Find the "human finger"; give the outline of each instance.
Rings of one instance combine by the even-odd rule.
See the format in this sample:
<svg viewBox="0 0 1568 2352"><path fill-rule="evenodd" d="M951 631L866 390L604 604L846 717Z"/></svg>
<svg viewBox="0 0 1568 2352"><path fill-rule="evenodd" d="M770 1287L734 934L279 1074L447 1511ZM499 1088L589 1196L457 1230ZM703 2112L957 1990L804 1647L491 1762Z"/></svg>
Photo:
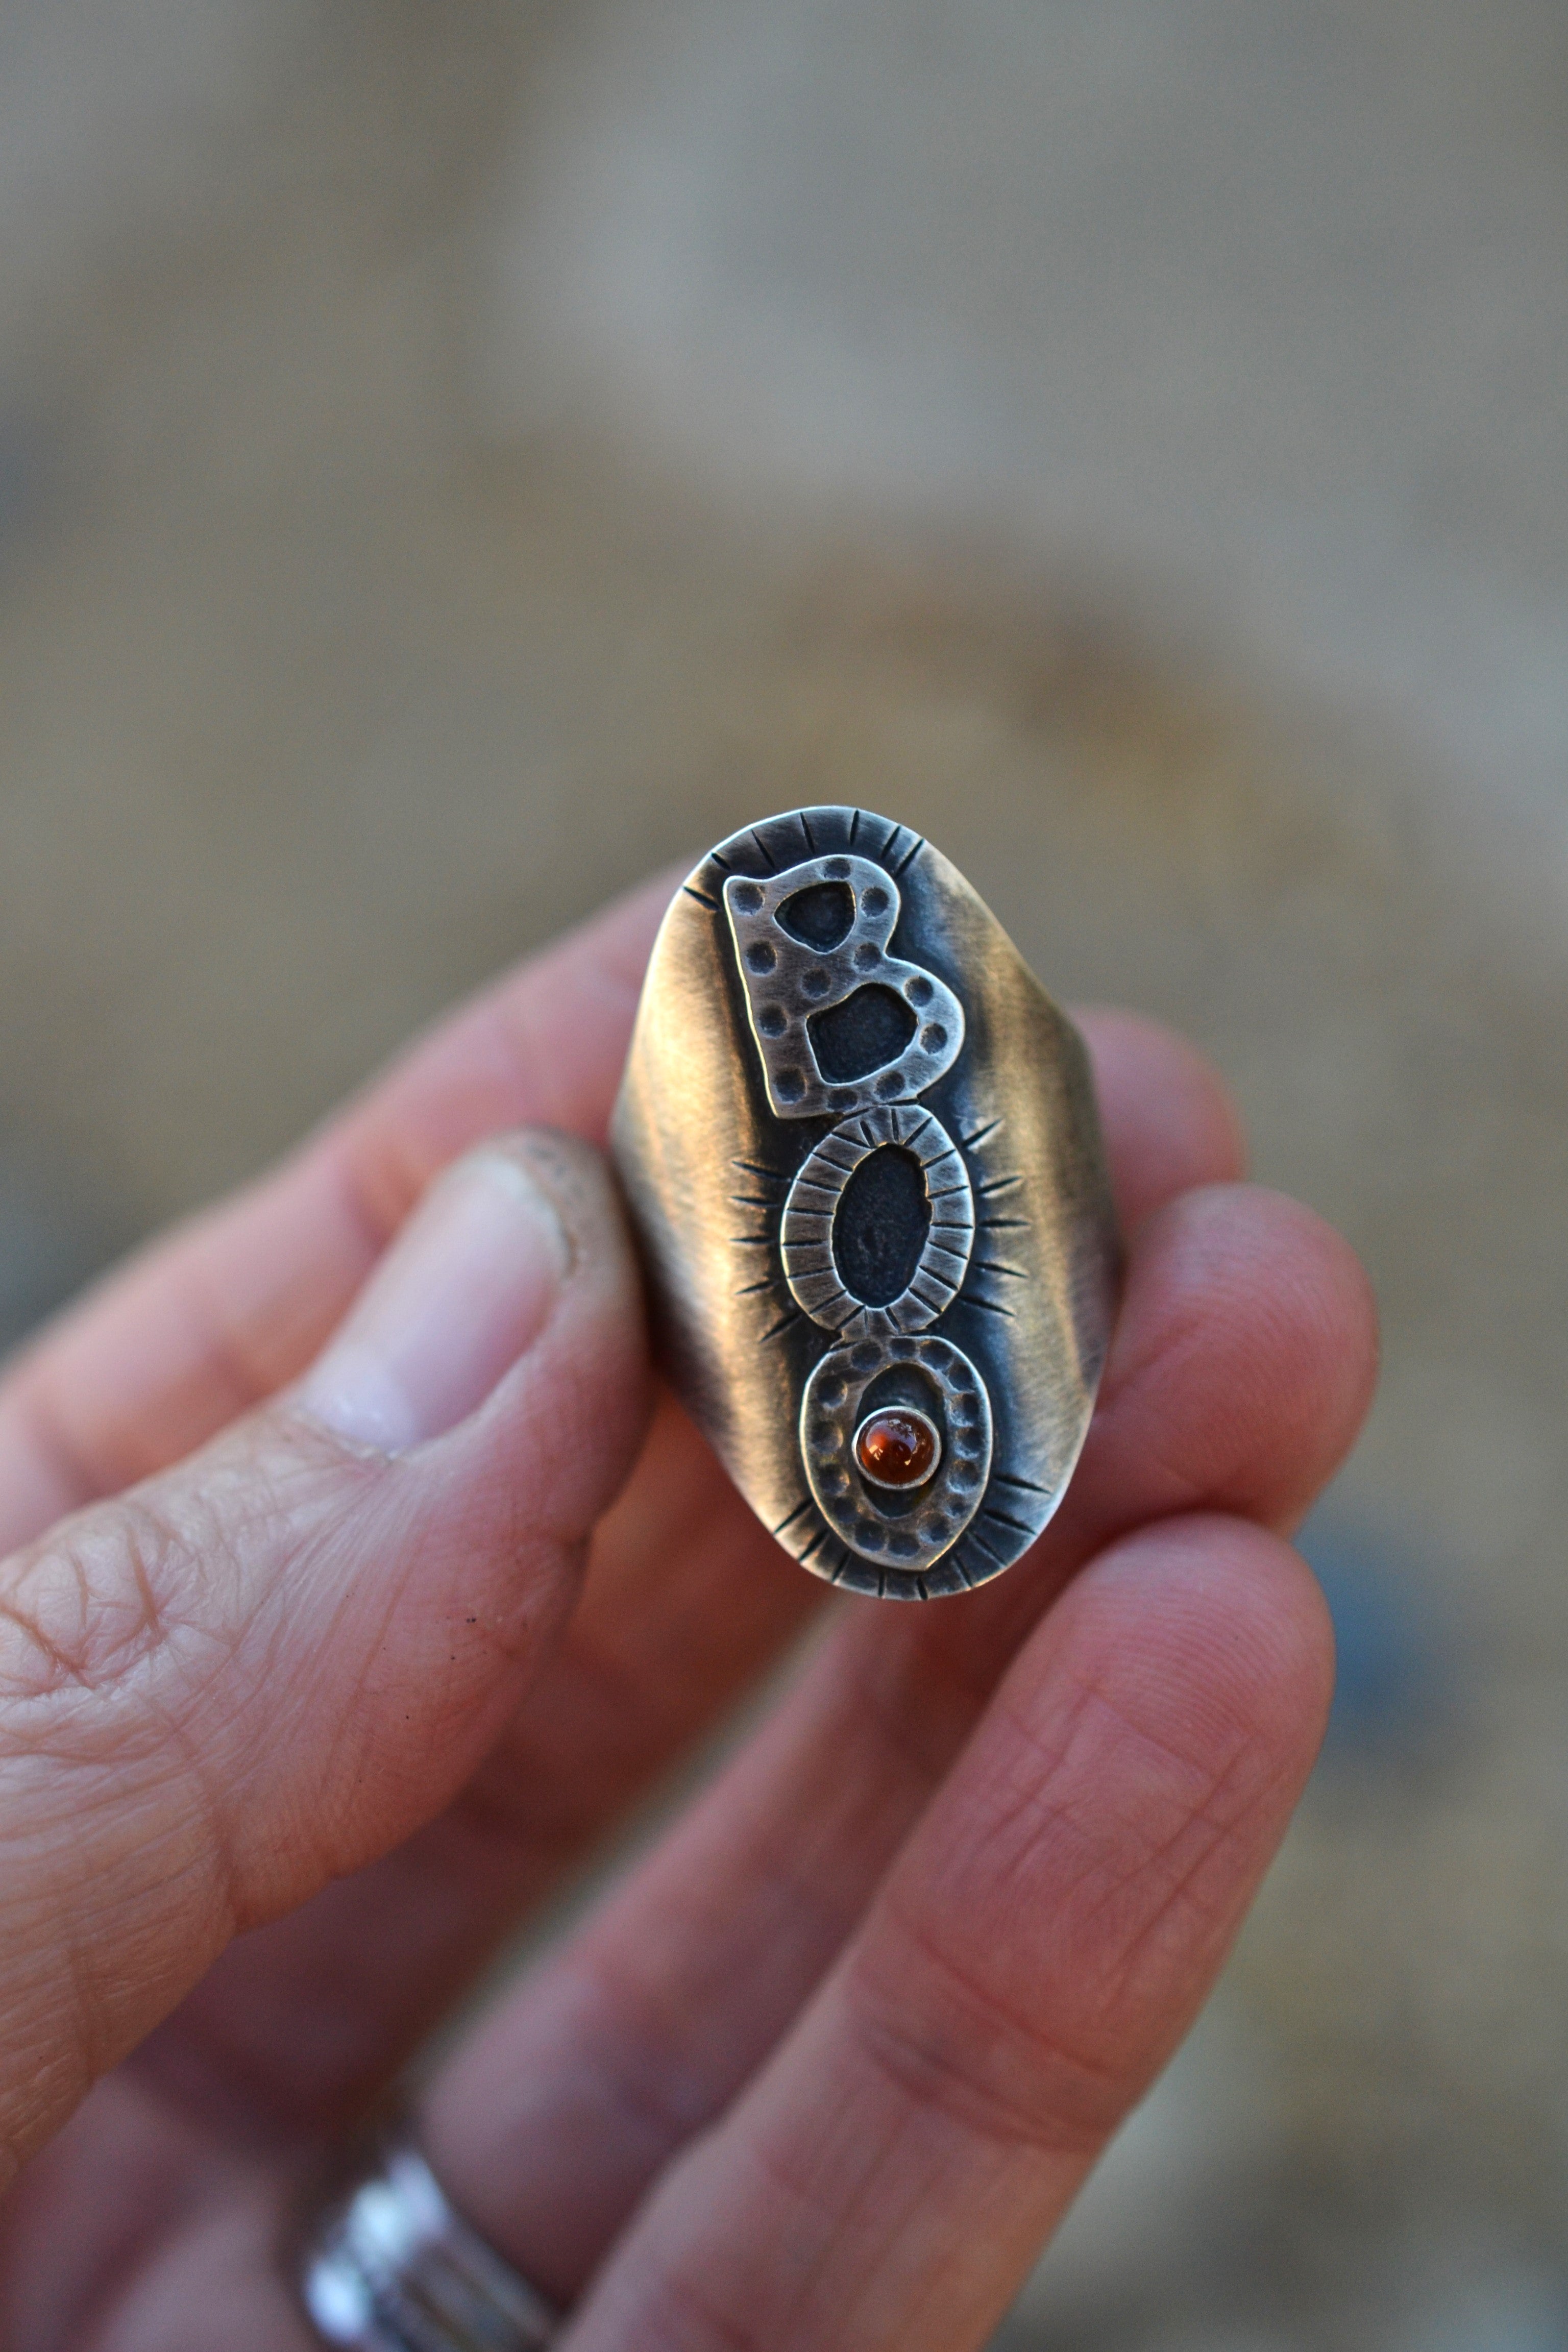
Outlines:
<svg viewBox="0 0 1568 2352"><path fill-rule="evenodd" d="M276 1171L132 1258L34 1339L0 1382L0 1550L31 1540L59 1517L167 1467L299 1374L338 1321L412 1205L438 1170L485 1136L541 1124L602 1142L620 1074L644 963L673 881L664 877L640 887L449 1014Z"/></svg>
<svg viewBox="0 0 1568 2352"><path fill-rule="evenodd" d="M1201 1517L1142 1530L1090 1568L1036 1631L844 1954L771 2059L721 2122L671 2165L606 2263L562 2340L570 2352L732 2352L739 2344L790 2352L968 2352L984 2342L1105 2142L1177 2043L1212 1983L1316 1756L1331 1683L1331 1640L1316 1584L1280 1540L1236 1520Z"/></svg>
<svg viewBox="0 0 1568 2352"><path fill-rule="evenodd" d="M1352 1443L1370 1391L1376 1333L1364 1276L1343 1242L1299 1205L1253 1188L1215 1187L1186 1196L1144 1224L1131 1251L1126 1295L1098 1414L1075 1485L1046 1541L1005 1578L972 1595L924 1610L850 1609L768 1722L695 1808L584 1925L482 2022L434 2083L426 2118L430 2151L453 2193L526 2273L563 2302L577 2293L662 2166L686 2139L711 2126L808 1997L969 1735L1013 1654L1082 1560L1147 1518L1215 1507L1268 1523L1287 1522Z"/></svg>
<svg viewBox="0 0 1568 2352"><path fill-rule="evenodd" d="M1128 1235L1149 1215L1194 1184L1239 1180L1247 1171L1246 1138L1237 1108L1212 1065L1181 1034L1145 1015L1121 1008L1091 1005L1075 1009L1073 1016L1089 1045L1119 1223Z"/></svg>
<svg viewBox="0 0 1568 2352"><path fill-rule="evenodd" d="M232 2112L234 2086L281 2128L339 2129L438 2019L508 1930L684 1749L725 1712L826 1597L765 1535L685 1415L667 1399L628 1486L595 1537L583 1600L518 1720L452 1809L397 1853L231 1949L139 2062L174 2074L183 2101ZM1090 1030L1110 1166L1128 1211L1143 1218L1159 1199L1232 1172L1237 1150L1236 1124L1215 1075L1173 1034L1129 1016L1098 1017Z"/></svg>
<svg viewBox="0 0 1568 2352"><path fill-rule="evenodd" d="M153 2028L238 1931L274 1916L392 1846L447 1803L500 1734L572 1602L585 1534L622 1480L643 1423L646 1380L636 1272L607 1176L587 1148L537 1132L469 1156L434 1187L306 1381L183 1465L69 1520L0 1568L0 1975L6 1988L7 2032L0 2044L0 2158L14 2168L103 2072Z"/></svg>

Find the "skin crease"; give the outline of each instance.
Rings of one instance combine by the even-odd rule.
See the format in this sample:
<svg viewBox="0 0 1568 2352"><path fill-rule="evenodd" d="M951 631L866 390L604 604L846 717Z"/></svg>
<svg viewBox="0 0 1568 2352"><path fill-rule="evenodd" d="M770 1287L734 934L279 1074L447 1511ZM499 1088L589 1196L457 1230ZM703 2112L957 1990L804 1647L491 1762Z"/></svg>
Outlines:
<svg viewBox="0 0 1568 2352"><path fill-rule="evenodd" d="M426 2144L454 2196L508 2255L574 2313L574 2347L963 2347L981 2345L1087 2166L1202 2002L1310 1765L1328 1698L1329 1636L1315 1590L1282 1539L1352 1441L1373 1377L1373 1317L1350 1252L1306 1210L1243 1183L1235 1114L1192 1050L1134 1015L1085 1014L1129 1255L1127 1293L1093 1433L1067 1503L1035 1552L993 1587L920 1612L833 1603L768 1541L673 1402L647 1402L637 1293L613 1199L590 1154L540 1136L504 1147L558 1204L571 1269L540 1334L476 1411L393 1462L333 1438L290 1395L441 1168L483 1138L543 1125L601 1142L664 880L464 1007L261 1184L137 1259L30 1347L0 1386L0 2120L19 2173L0 2206L0 2335L18 2352L302 2348L310 2340L279 2271L279 2220L323 2147L364 2111L498 1945L802 1634L816 1627L771 1708L724 1768L573 1934L460 2040L424 2095Z"/></svg>

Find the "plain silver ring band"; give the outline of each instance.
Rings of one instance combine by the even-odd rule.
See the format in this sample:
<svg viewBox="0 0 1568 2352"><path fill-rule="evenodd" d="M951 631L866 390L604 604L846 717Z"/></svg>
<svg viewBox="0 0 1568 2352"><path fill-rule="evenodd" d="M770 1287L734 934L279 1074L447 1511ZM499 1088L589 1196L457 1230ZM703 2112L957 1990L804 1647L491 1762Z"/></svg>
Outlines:
<svg viewBox="0 0 1568 2352"><path fill-rule="evenodd" d="M541 2352L555 2336L561 2317L454 2210L418 2148L405 2136L384 2144L372 2169L327 2207L308 2235L300 2273L300 2289L307 2314L325 2343L360 2352Z"/></svg>

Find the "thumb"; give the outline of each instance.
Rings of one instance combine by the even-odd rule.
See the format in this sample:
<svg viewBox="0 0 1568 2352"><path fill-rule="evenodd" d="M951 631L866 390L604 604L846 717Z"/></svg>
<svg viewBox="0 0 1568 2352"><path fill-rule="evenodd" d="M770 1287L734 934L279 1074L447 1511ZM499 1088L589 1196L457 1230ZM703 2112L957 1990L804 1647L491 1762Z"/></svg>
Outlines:
<svg viewBox="0 0 1568 2352"><path fill-rule="evenodd" d="M586 1147L537 1130L470 1155L431 1188L320 1360L300 1384L171 1472L68 1520L0 1571L0 2180L185 1992L232 1936L301 1902L331 1877L361 1866L441 1810L500 1731L573 1600L586 1534L626 1472L645 1416L644 1344L635 1268L606 1173Z"/></svg>

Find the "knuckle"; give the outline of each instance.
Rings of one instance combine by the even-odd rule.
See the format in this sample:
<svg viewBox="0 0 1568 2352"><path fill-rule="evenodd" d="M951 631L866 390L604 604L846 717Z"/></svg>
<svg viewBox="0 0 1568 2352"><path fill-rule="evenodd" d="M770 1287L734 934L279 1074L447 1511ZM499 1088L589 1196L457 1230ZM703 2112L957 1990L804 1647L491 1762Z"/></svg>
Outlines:
<svg viewBox="0 0 1568 2352"><path fill-rule="evenodd" d="M7 1564L0 1586L0 1764L5 1768L7 1832L41 1859L58 1853L68 1837L78 1862L86 1854L131 1918L148 1888L181 1881L183 1904L198 1908L214 1949L246 1910L231 1814L192 1722L195 1699L218 1669L226 1637L203 1616L202 1593L220 1570L201 1528L167 1512L144 1493L94 1507ZM71 1951L75 1898L53 1917L48 1938L78 2020L76 2042L89 2050L114 2035L97 2017L94 2003L117 2015L120 1992L101 1985L96 1955Z"/></svg>
<svg viewBox="0 0 1568 2352"><path fill-rule="evenodd" d="M1081 2043L1061 2025L1012 2010L928 1939L905 1927L896 1969L864 1956L847 1974L846 1988L855 2038L868 2063L916 2110L946 2119L979 2137L1008 2147L1079 2157L1095 2151L1123 2114L1130 2094L1121 2068L1087 2036Z"/></svg>
<svg viewBox="0 0 1568 2352"><path fill-rule="evenodd" d="M0 1565L0 1701L43 1700L72 1690L108 1696L145 1681L148 1704L196 1695L245 1638L265 1596L254 1565L285 1556L293 1538L299 1479L311 1477L319 1467L304 1446L295 1475L271 1421L237 1430L195 1477L181 1473L107 1499L59 1522L47 1535Z"/></svg>
<svg viewBox="0 0 1568 2352"><path fill-rule="evenodd" d="M122 1498L66 1523L12 1563L0 1591L0 1693L12 1701L48 1699L72 1690L97 1694L125 1680L166 1643L180 1596L189 1586L191 1563L180 1535L156 1509L140 1498Z"/></svg>
<svg viewBox="0 0 1568 2352"><path fill-rule="evenodd" d="M658 2271L649 2284L644 2305L637 2314L637 2337L639 2352L771 2352L770 2340L760 2332L757 2320L721 2303L698 2265L675 2263Z"/></svg>

